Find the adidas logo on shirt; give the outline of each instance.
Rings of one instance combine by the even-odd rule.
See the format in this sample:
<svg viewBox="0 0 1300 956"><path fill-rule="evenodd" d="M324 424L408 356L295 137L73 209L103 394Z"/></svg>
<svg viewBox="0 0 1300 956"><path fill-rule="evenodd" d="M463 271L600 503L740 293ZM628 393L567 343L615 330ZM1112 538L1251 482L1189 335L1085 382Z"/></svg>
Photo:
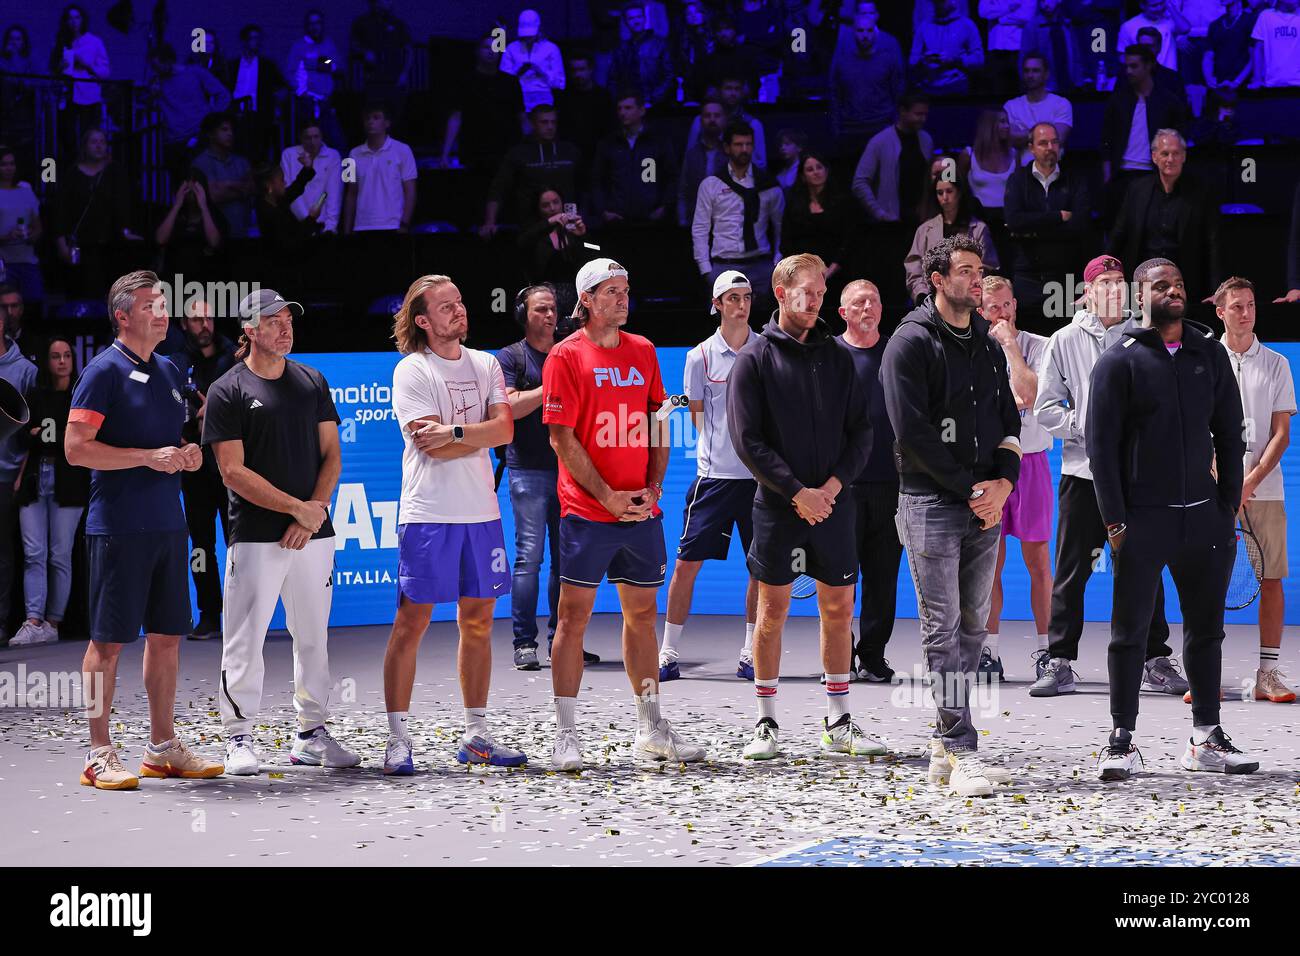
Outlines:
<svg viewBox="0 0 1300 956"><path fill-rule="evenodd" d="M259 400L255 398L250 404L249 409L251 410L263 407L263 403Z"/></svg>

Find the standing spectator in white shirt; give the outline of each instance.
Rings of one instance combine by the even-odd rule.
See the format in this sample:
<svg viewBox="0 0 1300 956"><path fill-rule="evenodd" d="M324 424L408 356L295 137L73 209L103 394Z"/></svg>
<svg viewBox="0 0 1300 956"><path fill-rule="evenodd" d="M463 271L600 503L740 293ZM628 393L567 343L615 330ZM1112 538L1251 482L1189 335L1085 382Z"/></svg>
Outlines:
<svg viewBox="0 0 1300 956"><path fill-rule="evenodd" d="M1142 12L1121 25L1117 46L1121 54L1131 46L1139 42L1138 31L1144 27L1153 27L1161 33L1162 41L1157 63L1172 70L1178 69L1176 39L1190 31L1190 25L1181 12L1166 0L1142 0Z"/></svg>
<svg viewBox="0 0 1300 956"><path fill-rule="evenodd" d="M107 80L110 76L110 62L105 46L99 37L89 32L87 18L82 6L70 4L62 11L58 30L49 61L50 74L88 80ZM62 106L69 121L64 140L70 146L78 141L81 129L93 125L101 125L103 94L99 82L77 82L72 84L71 98Z"/></svg>
<svg viewBox="0 0 1300 956"><path fill-rule="evenodd" d="M1254 69L1251 87L1300 87L1300 17L1297 0L1278 0L1275 8L1261 10L1251 34Z"/></svg>
<svg viewBox="0 0 1300 956"><path fill-rule="evenodd" d="M517 39L507 45L500 62L499 70L514 75L518 79L524 100L525 111L530 112L536 105L554 103L555 92L566 88L563 59L558 46L541 34L541 17L535 10L527 9L518 14Z"/></svg>
<svg viewBox="0 0 1300 956"><path fill-rule="evenodd" d="M1022 38L1022 30L1036 10L1036 0L979 0L978 13L988 24L987 52L985 57L987 82L993 92L1008 93L1014 90Z"/></svg>
<svg viewBox="0 0 1300 956"><path fill-rule="evenodd" d="M367 108L363 114L366 142L350 150L349 157L355 161L356 181L348 184L343 207L343 232L378 231L408 231L415 210L417 170L413 153L408 145L389 136L390 120L386 107L376 105Z"/></svg>
<svg viewBox="0 0 1300 956"><path fill-rule="evenodd" d="M318 121L309 119L300 126L299 145L286 147L280 156L280 166L286 182L292 182L304 164L299 161L299 155L304 153L311 158L315 175L307 184L301 196L292 203L290 209L299 220L305 220L313 206L320 204L321 210L318 218L323 232L337 232L343 200L343 184L341 178L341 157L338 151L324 143L322 130Z"/></svg>
<svg viewBox="0 0 1300 956"><path fill-rule="evenodd" d="M1214 295L1216 311L1226 330L1222 340L1239 385L1242 403L1245 445L1245 471L1240 510L1246 527L1256 536L1263 558L1263 575L1259 608L1260 655L1254 690L1255 699L1283 703L1293 702L1296 696L1277 667L1283 630L1285 601L1282 582L1288 575L1287 548L1287 519L1284 503L1284 485L1280 461L1290 442L1290 418L1297 410L1294 386L1289 363L1283 355L1262 345L1254 332L1256 313L1254 286L1249 280L1233 276L1222 283Z"/></svg>
<svg viewBox="0 0 1300 956"><path fill-rule="evenodd" d="M1011 129L1011 143L1020 150L1020 165L1027 165L1034 159L1029 147L1030 133L1038 123L1050 123L1055 126L1061 145L1058 156L1065 156L1065 144L1073 125L1072 103L1066 98L1048 91L1049 68L1046 55L1041 53L1027 53L1021 63L1021 77L1024 94L1006 102L1004 106Z"/></svg>

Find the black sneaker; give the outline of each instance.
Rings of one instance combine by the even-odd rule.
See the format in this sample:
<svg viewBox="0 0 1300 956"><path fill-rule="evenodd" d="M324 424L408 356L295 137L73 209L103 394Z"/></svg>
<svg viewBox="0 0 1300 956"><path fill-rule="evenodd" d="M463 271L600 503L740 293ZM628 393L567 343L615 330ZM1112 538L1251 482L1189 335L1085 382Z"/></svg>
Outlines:
<svg viewBox="0 0 1300 956"><path fill-rule="evenodd" d="M189 635L187 639L196 641L203 640L220 639L222 635L221 621L219 615L215 618L201 615L198 623Z"/></svg>
<svg viewBox="0 0 1300 956"><path fill-rule="evenodd" d="M601 657L584 649L583 654L583 659L584 665L591 665L601 663ZM547 663L550 663L552 643L548 645Z"/></svg>
<svg viewBox="0 0 1300 956"><path fill-rule="evenodd" d="M990 683L1003 681L1004 677L1004 670L1000 658L994 658L988 648L986 647L982 649L977 669L977 681Z"/></svg>
<svg viewBox="0 0 1300 956"><path fill-rule="evenodd" d="M889 665L888 661L881 656L868 656L864 657L858 657L854 669L855 676L859 681L881 683L891 683L895 675L894 671Z"/></svg>
<svg viewBox="0 0 1300 956"><path fill-rule="evenodd" d="M514 647L513 660L515 669L523 671L536 671L540 670L536 647L532 645L522 645Z"/></svg>

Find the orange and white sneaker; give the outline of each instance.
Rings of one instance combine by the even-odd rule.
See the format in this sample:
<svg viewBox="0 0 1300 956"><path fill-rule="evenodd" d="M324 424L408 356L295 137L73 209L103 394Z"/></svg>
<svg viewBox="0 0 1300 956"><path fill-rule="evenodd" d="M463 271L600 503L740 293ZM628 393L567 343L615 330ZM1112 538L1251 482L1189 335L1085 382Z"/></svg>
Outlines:
<svg viewBox="0 0 1300 956"><path fill-rule="evenodd" d="M1277 703L1288 703L1296 701L1296 694L1285 682L1286 675L1279 668L1275 667L1268 670L1257 670L1254 692L1254 697L1256 701L1265 700Z"/></svg>
<svg viewBox="0 0 1300 956"><path fill-rule="evenodd" d="M1183 703L1188 704L1192 704L1192 695L1189 689L1183 696ZM1219 700L1221 701L1225 700L1225 695L1221 687L1219 693Z"/></svg>
<svg viewBox="0 0 1300 956"><path fill-rule="evenodd" d="M177 777L191 779L205 779L219 776L224 773L224 767L221 763L205 760L189 750L179 737L171 739L165 750L156 753L152 744L147 748L140 770L140 777L157 778Z"/></svg>
<svg viewBox="0 0 1300 956"><path fill-rule="evenodd" d="M127 771L121 762L116 749L111 745L92 750L87 754L86 763L80 778L80 784L104 790L132 790L138 788L139 782L137 777Z"/></svg>

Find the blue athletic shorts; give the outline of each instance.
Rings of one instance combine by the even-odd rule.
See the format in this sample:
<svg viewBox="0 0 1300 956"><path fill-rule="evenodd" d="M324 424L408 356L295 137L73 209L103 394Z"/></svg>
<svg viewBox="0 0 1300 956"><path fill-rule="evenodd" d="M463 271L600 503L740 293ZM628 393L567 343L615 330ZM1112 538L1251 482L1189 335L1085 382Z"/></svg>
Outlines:
<svg viewBox="0 0 1300 956"><path fill-rule="evenodd" d="M733 527L738 528L743 552L747 552L753 538L753 507L758 483L752 479L730 479L697 477L687 492L683 516L683 529L677 550L677 557L684 561L723 560L727 558L732 538Z"/></svg>
<svg viewBox="0 0 1300 956"><path fill-rule="evenodd" d="M165 635L180 635L188 633L192 625L189 591L189 541L187 531L86 535L90 604L90 639L100 642L123 644L135 641L142 632Z"/></svg>
<svg viewBox="0 0 1300 956"><path fill-rule="evenodd" d="M509 595L511 576L500 519L476 523L413 523L398 525L399 561L399 592L416 604L436 604L456 602L460 597L493 598Z"/></svg>
<svg viewBox="0 0 1300 956"><path fill-rule="evenodd" d="M596 522L574 515L561 517L560 528L560 554L561 582L582 587L597 587L606 576L611 583L645 587L660 587L664 582L666 567L666 550L661 515L639 522Z"/></svg>

